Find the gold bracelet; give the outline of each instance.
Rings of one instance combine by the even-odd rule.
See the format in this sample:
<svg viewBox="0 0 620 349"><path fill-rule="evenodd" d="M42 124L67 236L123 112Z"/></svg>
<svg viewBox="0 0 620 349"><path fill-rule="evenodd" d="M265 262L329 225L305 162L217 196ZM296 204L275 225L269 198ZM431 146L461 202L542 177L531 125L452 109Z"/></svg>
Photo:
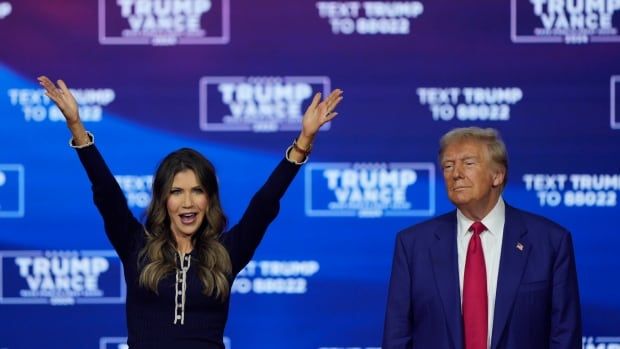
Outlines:
<svg viewBox="0 0 620 349"><path fill-rule="evenodd" d="M311 152L312 148L312 144L310 144L307 150L300 147L297 143L297 139L294 139L293 143L292 145L295 150L303 154L304 156L308 156Z"/></svg>

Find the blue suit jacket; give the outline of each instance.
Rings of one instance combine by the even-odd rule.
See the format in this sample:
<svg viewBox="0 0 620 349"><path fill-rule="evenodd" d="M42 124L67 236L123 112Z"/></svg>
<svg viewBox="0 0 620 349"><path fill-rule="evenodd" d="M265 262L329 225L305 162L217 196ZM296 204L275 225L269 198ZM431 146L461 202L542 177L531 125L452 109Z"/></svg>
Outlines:
<svg viewBox="0 0 620 349"><path fill-rule="evenodd" d="M581 348L581 319L575 262L570 234L562 227L542 217L525 212L506 205L506 214L497 288L491 343L491 349ZM395 249L388 298L382 349L430 348L444 349L464 349L456 238L457 230L456 211L449 213L408 228L398 234Z"/></svg>

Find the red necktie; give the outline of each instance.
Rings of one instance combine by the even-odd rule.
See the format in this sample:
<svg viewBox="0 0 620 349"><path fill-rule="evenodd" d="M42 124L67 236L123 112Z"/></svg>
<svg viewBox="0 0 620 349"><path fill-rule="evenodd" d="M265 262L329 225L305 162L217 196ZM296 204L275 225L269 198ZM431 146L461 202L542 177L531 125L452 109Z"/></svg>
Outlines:
<svg viewBox="0 0 620 349"><path fill-rule="evenodd" d="M481 222L477 221L472 224L469 230L474 232L468 246L465 266L463 292L463 300L462 307L465 337L465 349L487 349L488 325L488 307L486 270L484 256L480 236L480 234L487 229Z"/></svg>

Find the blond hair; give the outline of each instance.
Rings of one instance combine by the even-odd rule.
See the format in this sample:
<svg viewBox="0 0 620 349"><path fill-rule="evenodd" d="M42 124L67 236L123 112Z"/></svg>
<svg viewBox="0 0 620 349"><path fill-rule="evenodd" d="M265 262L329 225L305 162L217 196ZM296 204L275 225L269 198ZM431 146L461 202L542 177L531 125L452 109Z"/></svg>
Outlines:
<svg viewBox="0 0 620 349"><path fill-rule="evenodd" d="M455 128L443 135L440 140L439 159L441 163L444 152L447 147L452 144L471 140L486 144L489 156L489 160L494 164L504 170L504 180L502 184L502 188L506 186L508 175L508 157L506 147L498 131L492 128L467 127L465 128Z"/></svg>

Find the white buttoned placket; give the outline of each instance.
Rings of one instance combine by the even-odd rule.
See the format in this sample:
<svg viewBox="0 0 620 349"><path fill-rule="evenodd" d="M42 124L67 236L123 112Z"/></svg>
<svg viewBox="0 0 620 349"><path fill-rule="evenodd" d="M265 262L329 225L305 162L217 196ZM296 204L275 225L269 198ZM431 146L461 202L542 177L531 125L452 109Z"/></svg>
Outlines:
<svg viewBox="0 0 620 349"><path fill-rule="evenodd" d="M187 272L190 267L191 259L189 254L179 253L180 264L181 268L176 271L175 293L174 324L180 323L182 326L184 323L184 312L186 295L187 279Z"/></svg>

